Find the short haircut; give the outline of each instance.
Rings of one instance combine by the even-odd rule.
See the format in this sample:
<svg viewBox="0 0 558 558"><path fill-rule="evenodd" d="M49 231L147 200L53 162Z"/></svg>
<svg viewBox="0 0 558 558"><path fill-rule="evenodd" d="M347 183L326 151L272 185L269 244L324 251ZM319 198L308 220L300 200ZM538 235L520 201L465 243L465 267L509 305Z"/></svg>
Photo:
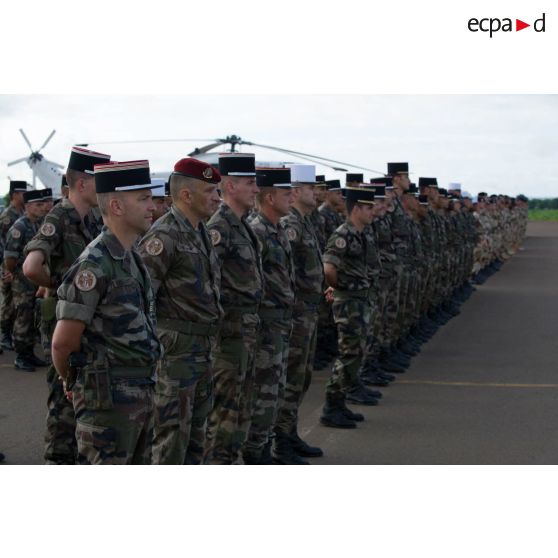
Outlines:
<svg viewBox="0 0 558 558"><path fill-rule="evenodd" d="M272 194L273 195L274 188L272 187L260 187L260 191L256 194L256 202L258 207L261 207L263 203L265 198L268 194Z"/></svg>
<svg viewBox="0 0 558 558"><path fill-rule="evenodd" d="M68 184L68 189L73 189L75 186L78 180L83 179L83 180L94 177L92 174L88 174L84 172L71 169L67 169L66 174L66 180Z"/></svg>
<svg viewBox="0 0 558 558"><path fill-rule="evenodd" d="M347 214L350 215L354 207L358 205L358 202L354 200L346 200L345 202L347 210Z"/></svg>
<svg viewBox="0 0 558 558"><path fill-rule="evenodd" d="M181 191L185 188L189 188L191 191L196 185L196 179L190 177L184 176L177 174L172 174L169 182L170 186L170 192L173 202L177 200Z"/></svg>
<svg viewBox="0 0 558 558"><path fill-rule="evenodd" d="M119 192L109 192L105 193L97 193L98 206L100 211L103 216L108 216L108 211L109 203L111 199L117 197L121 197Z"/></svg>

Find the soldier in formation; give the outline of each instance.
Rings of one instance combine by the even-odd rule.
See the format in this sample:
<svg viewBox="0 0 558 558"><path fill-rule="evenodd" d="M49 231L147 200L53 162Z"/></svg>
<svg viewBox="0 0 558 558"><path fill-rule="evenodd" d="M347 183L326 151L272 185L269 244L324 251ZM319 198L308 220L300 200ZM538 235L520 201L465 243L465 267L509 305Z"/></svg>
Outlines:
<svg viewBox="0 0 558 558"><path fill-rule="evenodd" d="M219 169L192 158L178 160L167 184L150 178L148 161L112 162L109 155L73 147L67 171L68 196L47 212L48 191L27 192L27 183L10 183L11 206L0 216L3 256L2 344L7 349L16 343L16 367L28 370L44 363L33 353L36 334L30 314L36 297L41 297L41 326L47 358L52 345L53 364L46 373L49 389L45 459L46 463L267 464L308 464L306 458L323 456L323 449L309 445L298 433L298 412L316 367L325 367L334 359L320 422L329 427L353 429L364 417L347 405L377 406L383 394L373 387L387 388L442 325L456 315L471 293L519 249L527 222L527 199L481 194L473 199L455 183L442 190L434 178L420 177L417 185L410 182L408 162L388 163L386 175L365 182L362 173L348 173L343 189L339 181L316 175L313 165L291 165L285 168L256 168L254 154L228 153L219 156ZM17 312L14 326L12 294L16 297Z"/></svg>

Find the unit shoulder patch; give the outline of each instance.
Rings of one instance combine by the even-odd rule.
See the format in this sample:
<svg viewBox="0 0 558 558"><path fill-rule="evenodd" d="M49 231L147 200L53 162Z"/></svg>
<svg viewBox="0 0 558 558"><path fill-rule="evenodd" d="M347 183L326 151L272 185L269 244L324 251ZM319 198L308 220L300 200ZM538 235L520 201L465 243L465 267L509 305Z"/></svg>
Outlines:
<svg viewBox="0 0 558 558"><path fill-rule="evenodd" d="M151 238L147 243L145 248L147 253L152 256L157 256L161 254L164 248L163 242L158 238Z"/></svg>
<svg viewBox="0 0 558 558"><path fill-rule="evenodd" d="M335 241L335 246L339 249L343 249L345 248L347 244L345 239L343 238L337 238Z"/></svg>
<svg viewBox="0 0 558 558"><path fill-rule="evenodd" d="M296 240L297 236L297 234L296 229L288 227L286 231L288 239L291 241L292 241Z"/></svg>
<svg viewBox="0 0 558 558"><path fill-rule="evenodd" d="M76 275L74 282L76 286L80 291L87 292L92 290L95 286L97 282L97 278L93 272L89 270L80 270Z"/></svg>
<svg viewBox="0 0 558 558"><path fill-rule="evenodd" d="M218 244L221 240L221 235L219 231L215 229L211 229L209 232L211 237L212 243L214 246Z"/></svg>
<svg viewBox="0 0 558 558"><path fill-rule="evenodd" d="M18 229L14 228L11 233L13 239L18 239L21 237L21 233Z"/></svg>
<svg viewBox="0 0 558 558"><path fill-rule="evenodd" d="M55 226L51 223L47 222L41 226L40 231L44 236L49 237L53 236L55 234L56 230Z"/></svg>

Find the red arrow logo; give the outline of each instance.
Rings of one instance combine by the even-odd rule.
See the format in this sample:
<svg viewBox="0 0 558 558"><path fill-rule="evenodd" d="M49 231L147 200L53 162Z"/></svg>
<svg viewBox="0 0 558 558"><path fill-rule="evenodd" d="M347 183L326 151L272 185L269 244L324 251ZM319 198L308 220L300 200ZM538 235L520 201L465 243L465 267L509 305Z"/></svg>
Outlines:
<svg viewBox="0 0 558 558"><path fill-rule="evenodd" d="M519 31L526 28L530 26L530 24L528 24L518 19L516 19L516 31Z"/></svg>

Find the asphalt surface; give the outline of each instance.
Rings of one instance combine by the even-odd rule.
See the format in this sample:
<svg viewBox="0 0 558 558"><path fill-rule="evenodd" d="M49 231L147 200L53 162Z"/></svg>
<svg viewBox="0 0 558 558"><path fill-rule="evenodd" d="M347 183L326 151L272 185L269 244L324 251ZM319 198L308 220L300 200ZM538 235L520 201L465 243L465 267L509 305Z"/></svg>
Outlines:
<svg viewBox="0 0 558 558"><path fill-rule="evenodd" d="M351 432L323 427L319 423L328 371L317 372L301 409L300 433L307 442L323 447L325 456L311 461L316 464L558 464L558 368L556 363L558 331L558 222L530 223L523 249L477 290L462 308L461 314L442 327L413 361L411 367L391 386L383 389L384 397L378 407L351 407L365 415L366 420ZM46 405L45 372L24 373L13 369L13 352L0 354L0 451L6 454L6 464L41 464Z"/></svg>

